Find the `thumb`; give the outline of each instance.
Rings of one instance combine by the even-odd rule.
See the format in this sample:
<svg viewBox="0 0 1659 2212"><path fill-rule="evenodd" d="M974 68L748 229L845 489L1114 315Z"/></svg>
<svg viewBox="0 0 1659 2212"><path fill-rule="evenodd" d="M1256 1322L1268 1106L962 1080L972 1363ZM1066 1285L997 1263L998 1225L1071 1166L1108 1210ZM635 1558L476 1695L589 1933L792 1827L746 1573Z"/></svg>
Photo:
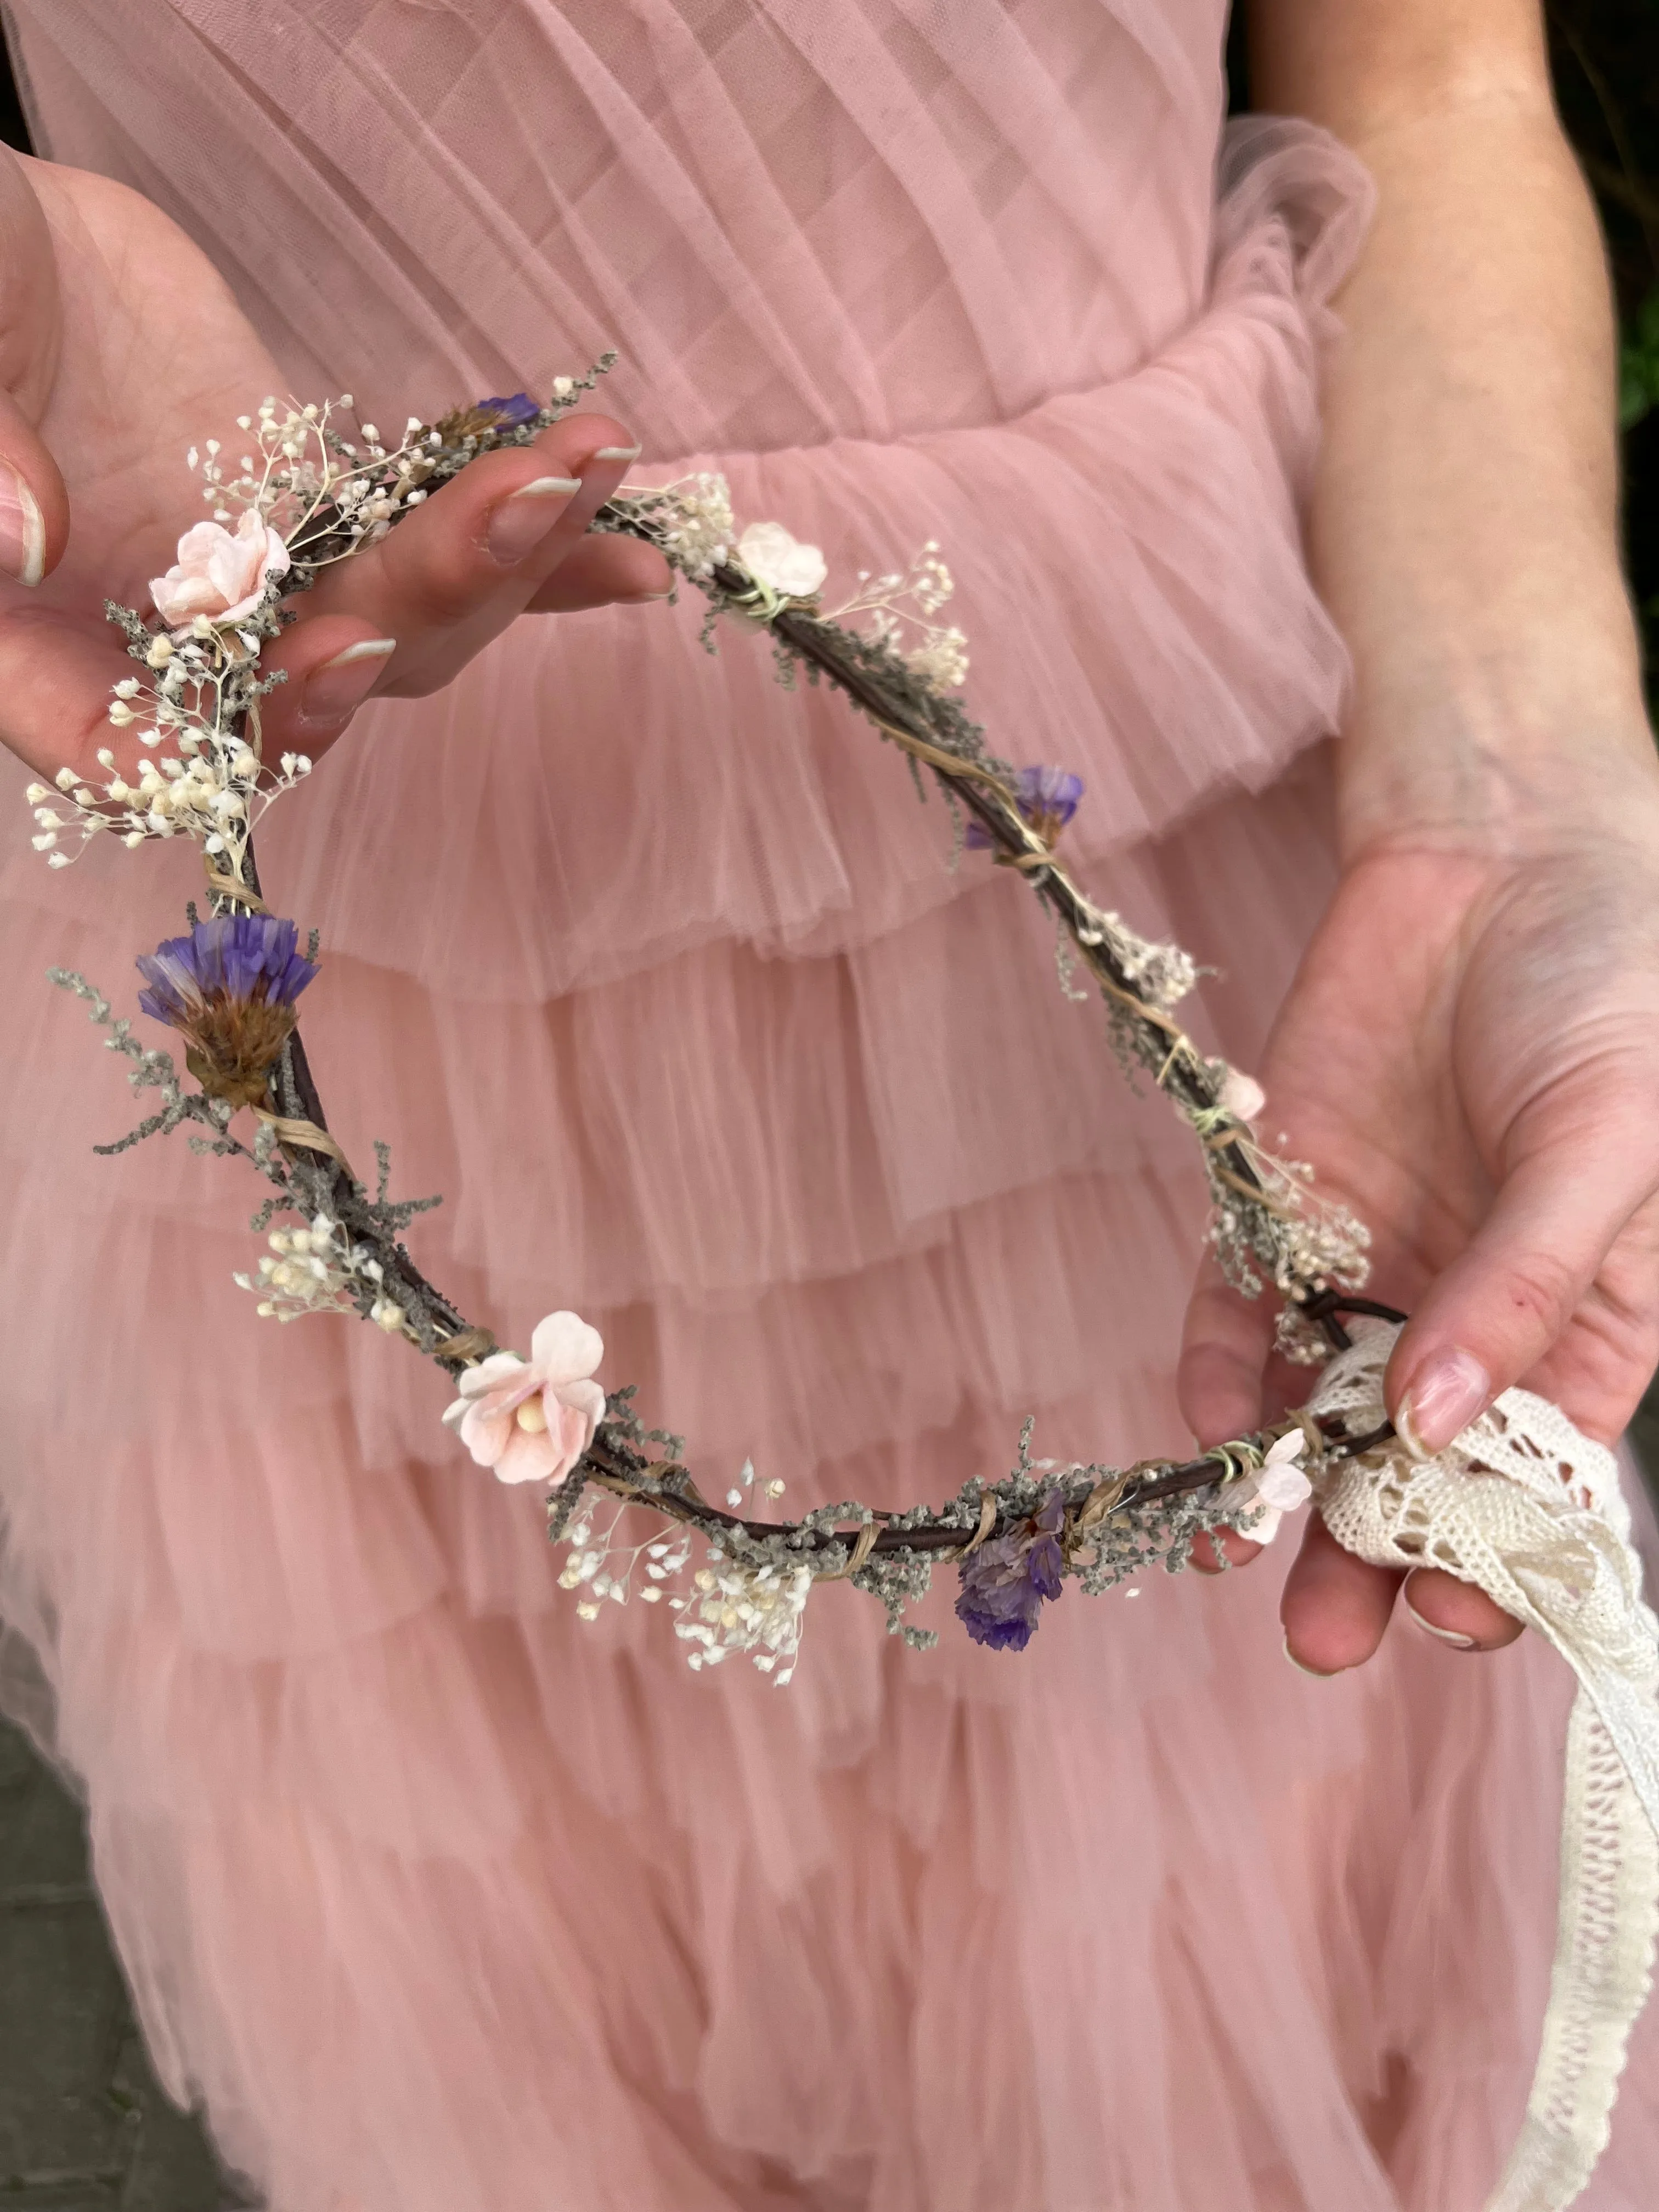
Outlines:
<svg viewBox="0 0 1659 2212"><path fill-rule="evenodd" d="M37 586L61 558L69 536L69 501L62 474L38 432L55 379L62 334L62 309L52 236L28 173L40 166L0 145L0 573L25 586Z"/></svg>
<svg viewBox="0 0 1659 2212"><path fill-rule="evenodd" d="M1437 1452L1546 1356L1571 1324L1619 1236L1659 1187L1659 1137L1651 1111L1651 1082L1605 1072L1562 1086L1546 1109L1536 1110L1524 1133L1525 1151L1504 1176L1487 1218L1462 1254L1434 1280L1395 1348L1388 1375L1388 1402L1403 1437L1426 1453Z"/></svg>

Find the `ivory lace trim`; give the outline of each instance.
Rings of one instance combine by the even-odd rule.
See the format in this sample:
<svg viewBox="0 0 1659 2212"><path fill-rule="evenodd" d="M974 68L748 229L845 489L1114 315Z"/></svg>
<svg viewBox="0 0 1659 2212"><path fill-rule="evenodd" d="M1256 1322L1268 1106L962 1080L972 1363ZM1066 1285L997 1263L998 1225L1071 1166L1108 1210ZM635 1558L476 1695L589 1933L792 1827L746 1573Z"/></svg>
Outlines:
<svg viewBox="0 0 1659 2212"><path fill-rule="evenodd" d="M1358 1458L1324 1460L1316 1474L1316 1498L1326 1523L1346 1548L1376 1565L1438 1567L1476 1586L1552 1643L1579 1680L1566 1751L1556 1948L1541 2045L1522 2132L1486 2212L1559 2212L1582 2192L1605 2145L1629 2034L1648 1995L1659 1920L1659 1622L1646 1604L1613 1455L1581 1435L1554 1404L1514 1389L1433 1461L1415 1462L1396 1437ZM1309 1410L1341 1416L1352 1434L1383 1424L1382 1374L1398 1329L1370 1326L1324 1370Z"/></svg>

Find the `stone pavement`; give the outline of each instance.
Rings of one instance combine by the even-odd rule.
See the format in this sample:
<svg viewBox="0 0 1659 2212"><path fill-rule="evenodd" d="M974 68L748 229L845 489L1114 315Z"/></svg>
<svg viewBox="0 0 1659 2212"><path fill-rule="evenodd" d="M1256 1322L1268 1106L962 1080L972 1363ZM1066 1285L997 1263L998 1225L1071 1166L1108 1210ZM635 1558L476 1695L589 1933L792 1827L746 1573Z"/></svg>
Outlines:
<svg viewBox="0 0 1659 2212"><path fill-rule="evenodd" d="M168 2102L151 2074L89 1879L82 1814L19 1733L0 1723L0 2212L224 2212L246 2203L222 2178L198 2124Z"/></svg>

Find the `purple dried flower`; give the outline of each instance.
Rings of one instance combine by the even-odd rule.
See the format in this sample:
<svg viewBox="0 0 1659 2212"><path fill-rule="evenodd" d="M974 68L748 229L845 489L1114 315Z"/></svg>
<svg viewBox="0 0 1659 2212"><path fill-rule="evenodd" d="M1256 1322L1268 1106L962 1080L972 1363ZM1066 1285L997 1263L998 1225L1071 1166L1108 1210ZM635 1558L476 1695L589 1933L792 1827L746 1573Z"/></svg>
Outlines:
<svg viewBox="0 0 1659 2212"><path fill-rule="evenodd" d="M298 952L295 923L268 915L239 914L217 916L196 925L190 935L169 939L136 962L148 988L139 993L139 1005L145 1012L179 1031L186 1040L186 1065L209 1093L240 1106L264 1098L270 1070L295 1025L295 1002L317 973L315 966Z"/></svg>
<svg viewBox="0 0 1659 2212"><path fill-rule="evenodd" d="M1060 1538L1065 1518L1065 1495L1057 1486L1048 1492L1036 1514L981 1547L962 1563L956 1612L973 1640L996 1650L1023 1650L1037 1626L1042 1605L1060 1595L1064 1560Z"/></svg>
<svg viewBox="0 0 1659 2212"><path fill-rule="evenodd" d="M477 403L476 411L494 416L494 427L499 429L520 427L535 419L540 412L540 404L523 392L510 396L485 398Z"/></svg>
<svg viewBox="0 0 1659 2212"><path fill-rule="evenodd" d="M1014 781L1018 810L1050 848L1075 813L1085 786L1076 774L1054 767L1036 766L1019 769ZM975 849L992 849L996 841L979 822L970 819L967 827L966 844Z"/></svg>

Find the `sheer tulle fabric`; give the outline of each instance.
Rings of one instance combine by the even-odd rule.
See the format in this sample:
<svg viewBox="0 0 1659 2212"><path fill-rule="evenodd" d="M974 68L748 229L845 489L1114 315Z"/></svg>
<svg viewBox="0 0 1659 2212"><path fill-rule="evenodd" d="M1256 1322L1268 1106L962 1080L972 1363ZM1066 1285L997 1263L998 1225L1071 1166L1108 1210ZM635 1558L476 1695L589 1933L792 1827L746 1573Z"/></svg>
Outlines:
<svg viewBox="0 0 1659 2212"><path fill-rule="evenodd" d="M826 1592L787 1695L740 1670L690 1677L659 1613L575 1622L528 1500L459 1461L437 1420L445 1388L367 1330L261 1324L228 1279L250 1256L233 1176L173 1144L93 1163L127 1100L40 970L64 960L114 986L198 887L187 854L106 854L48 878L15 839L0 865L9 1374L3 1489L11 1689L88 1784L101 1887L162 2069L281 2212L772 2212L1439 2211L1479 2202L1521 2110L1547 1972L1562 1684L1530 1650L1486 1670L1406 1647L1340 1684L1301 1682L1279 1658L1275 1570L1056 1608L1025 1657L896 1651L859 1600ZM724 467L740 507L823 543L841 574L942 543L975 653L969 699L1003 749L1087 777L1071 846L1103 896L1231 971L1204 985L1199 1019L1248 1065L1331 880L1321 759L1343 671L1297 541L1325 302L1364 226L1364 185L1331 143L1293 125L1236 131L1216 178L1219 19L1210 0L24 0L13 25L43 143L151 194L209 248L303 392L349 388L390 419L624 352L613 402L646 440L642 474ZM755 640L702 653L690 606L522 623L444 698L374 710L270 827L266 880L327 947L307 1035L347 1146L392 1140L400 1188L447 1194L416 1233L433 1273L512 1342L556 1304L588 1314L651 1413L690 1434L713 1481L750 1452L792 1498L934 1496L1006 1460L1027 1412L1046 1451L1130 1457L1180 1436L1169 1370L1203 1198L1158 1103L1123 1096L1098 1014L1044 981L1052 949L1019 885L951 853L949 821L833 701L780 691ZM1650 2040L1592 2203L1635 2212L1656 2137Z"/></svg>

